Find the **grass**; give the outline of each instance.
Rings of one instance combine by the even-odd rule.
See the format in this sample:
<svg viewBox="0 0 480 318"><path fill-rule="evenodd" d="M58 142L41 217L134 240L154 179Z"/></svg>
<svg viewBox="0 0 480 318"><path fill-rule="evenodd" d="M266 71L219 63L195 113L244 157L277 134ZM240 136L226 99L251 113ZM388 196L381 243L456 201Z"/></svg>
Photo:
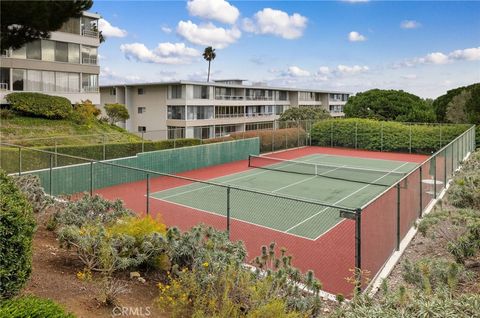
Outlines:
<svg viewBox="0 0 480 318"><path fill-rule="evenodd" d="M80 137L80 135L99 135L108 134L107 138L107 142L131 142L140 141L141 138L119 127L98 121L83 125L77 124L69 120L53 120L41 118L18 116L11 118L1 120L0 131L0 137L3 142L12 142L28 146L50 146L54 144L54 140L40 139L41 138L51 138L57 136L74 136L76 137L58 138L57 143L64 145L82 145L96 143L102 143L102 136L86 136ZM33 138L37 140L32 140L19 142L18 139L30 139Z"/></svg>

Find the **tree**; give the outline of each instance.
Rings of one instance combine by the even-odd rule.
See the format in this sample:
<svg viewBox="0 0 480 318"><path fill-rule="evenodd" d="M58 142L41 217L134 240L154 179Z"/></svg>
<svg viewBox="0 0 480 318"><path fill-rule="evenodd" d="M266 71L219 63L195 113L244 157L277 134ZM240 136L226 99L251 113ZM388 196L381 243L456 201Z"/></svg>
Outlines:
<svg viewBox="0 0 480 318"><path fill-rule="evenodd" d="M350 97L345 106L344 110L346 117L354 117L369 118L381 120L391 120L405 122L432 122L436 119L432 108L429 103L417 96L400 90L389 90L373 89L368 91L360 93L355 96Z"/></svg>
<svg viewBox="0 0 480 318"><path fill-rule="evenodd" d="M280 119L282 121L289 121L310 120L317 120L326 119L331 117L329 112L323 108L317 107L292 107L287 110L281 114Z"/></svg>
<svg viewBox="0 0 480 318"><path fill-rule="evenodd" d="M210 71L211 61L215 59L216 56L215 49L214 49L210 46L208 47L206 47L203 54L203 58L207 61L208 61L208 69L207 82L209 82L210 75Z"/></svg>
<svg viewBox="0 0 480 318"><path fill-rule="evenodd" d="M108 117L109 117L110 121L111 124L115 124L115 123L120 121L124 121L130 118L127 108L124 105L116 103L114 104L105 104L104 108Z"/></svg>
<svg viewBox="0 0 480 318"><path fill-rule="evenodd" d="M455 118L455 121L452 121L452 117L454 110L448 108L455 108L460 109L458 103L461 99L463 105L461 109L465 114L464 123L480 124L480 83L476 83L468 86L460 87L447 91L447 93L441 96L437 97L433 103L433 107L437 117L437 121L442 122L457 122L459 118ZM464 96L459 98L459 95Z"/></svg>
<svg viewBox="0 0 480 318"><path fill-rule="evenodd" d="M57 1L4 1L0 1L1 35L1 49L4 50L10 48L17 49L29 42L39 39L50 38L50 32L60 29L62 25L71 18L80 17L83 11L90 9L93 4L93 0Z"/></svg>
<svg viewBox="0 0 480 318"><path fill-rule="evenodd" d="M463 90L461 93L453 97L451 101L447 104L446 117L445 117L448 122L455 123L464 123L468 122L467 116L465 111L465 107L466 103L471 97L471 92L467 90Z"/></svg>

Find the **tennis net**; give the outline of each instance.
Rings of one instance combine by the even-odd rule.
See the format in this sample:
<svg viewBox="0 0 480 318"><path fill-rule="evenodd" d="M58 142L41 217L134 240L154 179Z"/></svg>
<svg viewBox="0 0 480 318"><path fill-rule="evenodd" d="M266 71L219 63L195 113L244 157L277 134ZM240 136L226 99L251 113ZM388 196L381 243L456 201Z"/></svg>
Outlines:
<svg viewBox="0 0 480 318"><path fill-rule="evenodd" d="M250 155L248 165L251 167L269 170L291 173L309 175L314 175L327 178L340 180L382 186L390 186L406 175L406 173L390 170L381 170L364 168L351 166L327 164L321 164L290 160L261 156Z"/></svg>

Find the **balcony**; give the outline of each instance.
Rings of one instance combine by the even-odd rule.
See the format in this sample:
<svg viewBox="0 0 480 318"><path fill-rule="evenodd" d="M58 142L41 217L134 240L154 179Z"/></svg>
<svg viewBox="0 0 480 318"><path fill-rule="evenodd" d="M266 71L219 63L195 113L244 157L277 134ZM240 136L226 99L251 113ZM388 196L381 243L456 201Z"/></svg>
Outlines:
<svg viewBox="0 0 480 318"><path fill-rule="evenodd" d="M235 114L217 114L216 113L215 118L219 119L228 118L236 118L243 117L246 115L243 113L239 113Z"/></svg>
<svg viewBox="0 0 480 318"><path fill-rule="evenodd" d="M7 83L0 83L0 91L5 91L9 90L9 84Z"/></svg>
<svg viewBox="0 0 480 318"><path fill-rule="evenodd" d="M97 58L95 57L84 57L86 58L82 58L82 64L95 65L97 65Z"/></svg>
<svg viewBox="0 0 480 318"><path fill-rule="evenodd" d="M246 96L246 100L253 100L258 101L256 100L263 101L273 101L273 97L263 96Z"/></svg>
<svg viewBox="0 0 480 318"><path fill-rule="evenodd" d="M82 92L91 93L98 93L99 91L99 87L97 86L83 86L82 88Z"/></svg>
<svg viewBox="0 0 480 318"><path fill-rule="evenodd" d="M83 29L82 31L81 29L81 35L87 37L94 38L98 38L98 36L99 32L94 30Z"/></svg>
<svg viewBox="0 0 480 318"><path fill-rule="evenodd" d="M244 96L238 95L215 95L215 99L218 100L244 100Z"/></svg>
<svg viewBox="0 0 480 318"><path fill-rule="evenodd" d="M247 112L246 117L257 117L272 116L276 114L272 112L266 112L264 113L248 113Z"/></svg>

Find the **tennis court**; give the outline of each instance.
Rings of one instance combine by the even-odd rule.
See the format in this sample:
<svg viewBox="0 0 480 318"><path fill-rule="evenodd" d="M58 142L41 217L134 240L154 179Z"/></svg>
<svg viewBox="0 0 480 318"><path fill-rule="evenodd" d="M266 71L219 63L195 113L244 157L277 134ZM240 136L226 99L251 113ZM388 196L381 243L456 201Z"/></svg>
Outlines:
<svg viewBox="0 0 480 318"><path fill-rule="evenodd" d="M324 207L306 202L302 203L301 200L325 203L337 207L355 208L365 204L416 167L416 163L400 161L332 155L315 153L290 160L285 160L264 156L250 156L248 170L211 179L209 181L231 187L233 203L224 201L226 188L199 183L193 183L151 193L150 198L193 209L198 213L206 213L225 217L228 209L231 219L310 240L316 240L343 220L337 208ZM246 190L256 191L299 199L287 201L271 195L254 195ZM299 202L303 207L299 208Z"/></svg>

